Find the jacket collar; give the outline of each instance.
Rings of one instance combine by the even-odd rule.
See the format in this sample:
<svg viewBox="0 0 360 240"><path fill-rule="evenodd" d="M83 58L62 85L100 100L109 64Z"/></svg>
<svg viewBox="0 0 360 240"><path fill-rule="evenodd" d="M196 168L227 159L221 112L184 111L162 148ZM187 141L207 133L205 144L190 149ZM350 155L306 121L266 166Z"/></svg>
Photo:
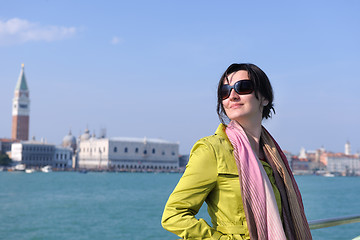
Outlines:
<svg viewBox="0 0 360 240"><path fill-rule="evenodd" d="M225 130L227 126L228 125L226 125L222 123L220 123L216 131L215 130L215 135L217 135L221 138L227 141L228 143L231 147L232 149L233 147L229 139L228 138L227 134L226 134Z"/></svg>

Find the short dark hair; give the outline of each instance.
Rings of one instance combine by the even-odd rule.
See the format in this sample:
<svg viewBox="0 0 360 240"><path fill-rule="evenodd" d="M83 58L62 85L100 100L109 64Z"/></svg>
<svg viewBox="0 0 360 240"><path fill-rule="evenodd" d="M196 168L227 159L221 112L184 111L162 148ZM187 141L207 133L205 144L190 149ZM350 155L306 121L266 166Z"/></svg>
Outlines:
<svg viewBox="0 0 360 240"><path fill-rule="evenodd" d="M262 118L268 119L272 116L271 109L275 114L275 110L273 104L273 99L274 99L272 87L268 78L266 74L257 66L253 64L249 63L235 63L231 64L223 74L218 84L217 95L217 113L221 122L225 124L225 120L228 120L225 110L222 103L223 100L221 96L221 88L224 84L224 80L232 73L242 70L248 71L247 72L250 80L254 83L255 95L256 98L259 99L259 94L269 101L268 105L263 108Z"/></svg>

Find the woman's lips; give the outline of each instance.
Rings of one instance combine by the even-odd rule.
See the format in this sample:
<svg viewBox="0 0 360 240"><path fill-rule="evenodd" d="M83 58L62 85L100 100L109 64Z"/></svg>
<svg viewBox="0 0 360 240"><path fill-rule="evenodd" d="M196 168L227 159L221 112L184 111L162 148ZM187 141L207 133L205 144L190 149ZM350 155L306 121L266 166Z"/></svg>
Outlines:
<svg viewBox="0 0 360 240"><path fill-rule="evenodd" d="M229 108L238 108L244 105L242 104L237 103L237 104L230 105L232 106Z"/></svg>

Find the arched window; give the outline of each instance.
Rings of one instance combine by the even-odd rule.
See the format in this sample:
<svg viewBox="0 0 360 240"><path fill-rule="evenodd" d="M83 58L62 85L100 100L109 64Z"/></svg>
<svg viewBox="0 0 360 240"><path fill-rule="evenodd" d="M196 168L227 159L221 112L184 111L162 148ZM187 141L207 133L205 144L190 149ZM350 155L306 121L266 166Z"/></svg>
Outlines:
<svg viewBox="0 0 360 240"><path fill-rule="evenodd" d="M138 153L139 149L137 147L135 150L135 153Z"/></svg>
<svg viewBox="0 0 360 240"><path fill-rule="evenodd" d="M152 151L153 154L155 154L155 148L153 148Z"/></svg>
<svg viewBox="0 0 360 240"><path fill-rule="evenodd" d="M128 152L128 148L126 147L125 146L124 152L127 153Z"/></svg>
<svg viewBox="0 0 360 240"><path fill-rule="evenodd" d="M117 147L114 147L113 151L116 152L117 152Z"/></svg>
<svg viewBox="0 0 360 240"><path fill-rule="evenodd" d="M146 154L147 154L147 150L144 150L143 153Z"/></svg>

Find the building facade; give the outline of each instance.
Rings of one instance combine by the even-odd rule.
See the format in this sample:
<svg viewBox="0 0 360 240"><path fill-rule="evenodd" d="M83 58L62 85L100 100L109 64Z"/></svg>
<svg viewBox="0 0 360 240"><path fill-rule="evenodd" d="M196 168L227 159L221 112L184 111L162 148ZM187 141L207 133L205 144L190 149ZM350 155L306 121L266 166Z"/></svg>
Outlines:
<svg viewBox="0 0 360 240"><path fill-rule="evenodd" d="M17 164L24 164L28 168L40 168L46 166L50 166L55 169L64 170L72 167L72 149L68 148L45 143L41 142L31 141L24 141L17 143L13 143L11 147L11 152L12 160Z"/></svg>
<svg viewBox="0 0 360 240"><path fill-rule="evenodd" d="M4 154L9 153L7 152L11 152L11 146L14 142L18 142L16 140L12 139L5 138L1 138L0 141L0 152Z"/></svg>
<svg viewBox="0 0 360 240"><path fill-rule="evenodd" d="M166 171L177 170L179 167L179 144L157 139L124 138L120 137L114 138L98 138L92 137L86 140L82 135L78 150L78 162L77 166L80 168L89 169L125 171Z"/></svg>
<svg viewBox="0 0 360 240"><path fill-rule="evenodd" d="M25 76L24 69L24 64L22 64L21 72L16 85L14 95L12 107L12 139L21 140L29 140L29 124L30 104L29 91Z"/></svg>
<svg viewBox="0 0 360 240"><path fill-rule="evenodd" d="M351 176L355 175L359 176L360 174L360 157L357 155L350 155L339 153L326 153L326 156L325 156L327 164L326 168L328 172L344 176Z"/></svg>

